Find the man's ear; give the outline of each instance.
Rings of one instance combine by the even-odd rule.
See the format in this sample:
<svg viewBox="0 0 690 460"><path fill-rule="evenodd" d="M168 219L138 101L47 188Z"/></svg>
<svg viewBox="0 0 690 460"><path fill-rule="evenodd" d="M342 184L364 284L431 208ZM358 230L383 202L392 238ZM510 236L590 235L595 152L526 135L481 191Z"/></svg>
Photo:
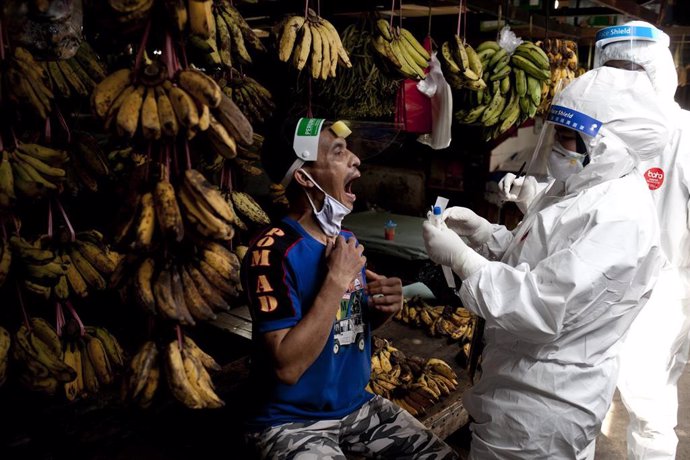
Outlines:
<svg viewBox="0 0 690 460"><path fill-rule="evenodd" d="M293 174L293 178L299 185L304 187L309 188L313 187L313 183L311 179L309 179L305 173L299 169L296 169Z"/></svg>

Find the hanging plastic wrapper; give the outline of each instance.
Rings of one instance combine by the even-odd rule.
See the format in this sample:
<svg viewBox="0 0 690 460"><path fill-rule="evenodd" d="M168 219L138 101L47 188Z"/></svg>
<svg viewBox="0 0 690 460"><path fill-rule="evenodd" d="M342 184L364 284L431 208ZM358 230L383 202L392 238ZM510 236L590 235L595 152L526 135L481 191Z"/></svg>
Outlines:
<svg viewBox="0 0 690 460"><path fill-rule="evenodd" d="M506 50L508 55L512 55L516 49L523 41L521 38L517 37L515 33L511 30L509 26L504 26L499 33L499 37L497 41L500 47Z"/></svg>
<svg viewBox="0 0 690 460"><path fill-rule="evenodd" d="M432 120L431 133L422 135L417 140L421 143L429 146L433 149L443 149L449 146L451 141L452 107L452 95L450 86L446 81L442 72L441 65L434 51L431 58L429 72L426 78L417 83L417 89L430 99Z"/></svg>

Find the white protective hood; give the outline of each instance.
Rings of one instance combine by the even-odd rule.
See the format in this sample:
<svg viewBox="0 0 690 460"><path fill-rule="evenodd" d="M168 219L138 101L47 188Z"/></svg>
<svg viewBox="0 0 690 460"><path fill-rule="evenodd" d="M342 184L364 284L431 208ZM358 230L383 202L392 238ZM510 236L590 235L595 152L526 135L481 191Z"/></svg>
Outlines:
<svg viewBox="0 0 690 460"><path fill-rule="evenodd" d="M589 165L579 173L570 177L566 183L566 190L574 191L630 173L641 160L649 160L660 155L669 140L668 122L661 105L656 102L657 98L650 81L645 73L629 71L610 67L602 67L588 72L575 80L557 96L554 105L562 106L585 114L603 123L595 137L583 135L589 157Z"/></svg>
<svg viewBox="0 0 690 460"><path fill-rule="evenodd" d="M633 320L646 301L663 261L659 245L659 230L651 195L641 174L632 174L641 156L652 157L669 141L661 111L653 103L651 83L645 73L604 68L589 72L572 83L557 101L561 105L570 107L603 122L597 134L586 142L591 163L564 183L557 181L537 197L515 232L496 225L492 240L483 248L493 260L462 282L460 296L464 306L486 320L482 378L464 397L465 406L474 419L471 459L582 459L599 432L615 388L618 348Z"/></svg>
<svg viewBox="0 0 690 460"><path fill-rule="evenodd" d="M611 61L628 61L642 66L648 75L656 92L664 104L673 102L678 82L675 66L669 47L669 36L651 24L641 21L631 21L622 26L615 26L600 31L602 38L597 39L594 67L602 66ZM607 29L618 32L614 38L605 35Z"/></svg>

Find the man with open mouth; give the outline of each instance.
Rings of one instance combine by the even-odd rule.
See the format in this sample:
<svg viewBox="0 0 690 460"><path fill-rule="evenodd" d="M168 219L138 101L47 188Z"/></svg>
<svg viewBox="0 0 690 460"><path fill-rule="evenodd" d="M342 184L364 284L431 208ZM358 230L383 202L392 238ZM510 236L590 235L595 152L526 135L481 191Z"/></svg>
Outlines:
<svg viewBox="0 0 690 460"><path fill-rule="evenodd" d="M371 372L371 331L398 311L402 305L402 284L400 278L386 277L367 270L363 247L352 233L341 228L341 221L353 208L356 197L352 190L352 183L360 177L358 156L348 149L347 137L352 133L344 122L329 123L322 119L302 118L287 128L292 146L285 145L285 136L278 134L267 137L262 162L272 180L285 186L290 208L287 216L277 224L264 230L254 239L244 260L243 283L248 296L253 322L253 388L258 397L254 412L247 421L247 438L260 458L294 458L345 459L345 452L369 457L431 459L457 458L453 450L412 416L388 400L365 391Z"/></svg>

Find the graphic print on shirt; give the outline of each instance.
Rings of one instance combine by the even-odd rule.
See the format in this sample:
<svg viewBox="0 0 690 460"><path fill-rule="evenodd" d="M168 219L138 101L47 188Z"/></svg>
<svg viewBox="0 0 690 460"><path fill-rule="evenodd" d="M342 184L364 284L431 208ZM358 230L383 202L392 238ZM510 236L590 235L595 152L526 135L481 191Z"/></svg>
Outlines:
<svg viewBox="0 0 690 460"><path fill-rule="evenodd" d="M362 352L365 347L365 326L363 320L364 285L361 272L352 282L343 296L340 301L340 308L337 312L333 328L334 334L333 353L338 354L342 346L355 346Z"/></svg>

